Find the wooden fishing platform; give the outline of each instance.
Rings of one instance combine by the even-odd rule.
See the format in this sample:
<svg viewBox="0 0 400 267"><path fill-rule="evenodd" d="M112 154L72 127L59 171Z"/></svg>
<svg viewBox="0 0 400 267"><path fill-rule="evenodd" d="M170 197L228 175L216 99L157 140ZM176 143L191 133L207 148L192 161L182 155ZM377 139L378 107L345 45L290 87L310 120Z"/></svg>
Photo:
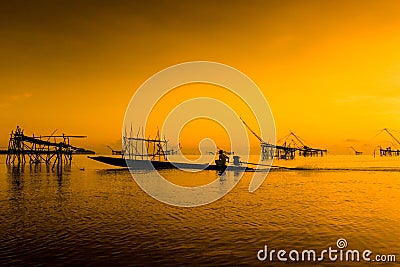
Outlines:
<svg viewBox="0 0 400 267"><path fill-rule="evenodd" d="M391 148L392 147L389 147L384 149L382 148L379 149L380 156L400 156L400 150L396 150Z"/></svg>
<svg viewBox="0 0 400 267"><path fill-rule="evenodd" d="M400 149L391 147L383 148L380 146L379 145L379 150L380 156L400 156ZM385 132L391 137L393 146L400 146L400 142L390 130L386 128L385 128L381 130L381 132Z"/></svg>
<svg viewBox="0 0 400 267"><path fill-rule="evenodd" d="M355 149L355 148L351 146L352 147L348 147L354 151L355 155L361 155L364 153L361 151L359 151Z"/></svg>
<svg viewBox="0 0 400 267"><path fill-rule="evenodd" d="M291 131L284 139L284 142L280 145L274 145L267 142L262 139L258 134L253 131L243 119L241 119L243 123L254 136L260 141L261 147L262 160L266 160L275 158L278 159L284 159L289 160L295 159L296 153L300 156L307 157L314 157L323 156L327 154L327 150L325 149L313 148L304 144L303 140Z"/></svg>
<svg viewBox="0 0 400 267"><path fill-rule="evenodd" d="M73 154L82 154L93 153L95 152L80 148L70 145L70 138L84 138L87 136L66 135L64 134L57 136L53 134L49 136L36 136L32 135L32 137L25 135L23 130L17 126L16 130L11 132L7 152L6 164L24 164L27 162L34 164L44 163L48 165L53 164L53 168L71 164Z"/></svg>

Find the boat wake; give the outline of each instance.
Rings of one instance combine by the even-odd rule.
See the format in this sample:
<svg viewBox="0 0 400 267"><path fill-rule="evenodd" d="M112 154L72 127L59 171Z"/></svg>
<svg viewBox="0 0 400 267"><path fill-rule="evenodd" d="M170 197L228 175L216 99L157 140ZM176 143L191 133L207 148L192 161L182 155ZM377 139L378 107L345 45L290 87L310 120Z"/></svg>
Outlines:
<svg viewBox="0 0 400 267"><path fill-rule="evenodd" d="M271 171L356 171L375 172L400 172L400 167L291 167L275 166L271 166L270 172Z"/></svg>

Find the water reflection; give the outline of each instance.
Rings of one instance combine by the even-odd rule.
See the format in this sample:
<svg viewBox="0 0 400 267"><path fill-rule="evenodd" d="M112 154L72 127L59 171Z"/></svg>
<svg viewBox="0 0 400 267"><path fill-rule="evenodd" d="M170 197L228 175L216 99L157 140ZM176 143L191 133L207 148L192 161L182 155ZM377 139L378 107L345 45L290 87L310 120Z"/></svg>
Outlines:
<svg viewBox="0 0 400 267"><path fill-rule="evenodd" d="M10 200L14 201L17 200L22 200L25 194L30 195L33 193L42 194L45 187L52 187L56 188L58 194L57 198L65 198L61 196L69 184L69 176L71 172L71 168L69 165L59 166L53 170L50 165L34 164L25 164L19 163L17 164L7 165L7 179L9 183L9 188Z"/></svg>
<svg viewBox="0 0 400 267"><path fill-rule="evenodd" d="M234 171L234 182L237 182L241 177L243 173L243 171Z"/></svg>
<svg viewBox="0 0 400 267"><path fill-rule="evenodd" d="M29 164L29 168L31 172L35 172L36 173L41 171L41 164Z"/></svg>
<svg viewBox="0 0 400 267"><path fill-rule="evenodd" d="M113 265L124 266L160 265L169 266L183 265L204 266L246 266L259 264L256 255L257 251L267 244L268 248L313 249L320 251L330 246L334 247L338 237L345 237L352 249L368 249L384 254L395 253L399 250L400 216L398 209L400 184L398 172L322 171L272 171L262 186L253 194L248 193L248 186L252 178L252 173L226 172L215 190L228 186L235 181L239 181L236 187L223 198L209 205L193 208L181 208L168 206L148 196L135 182L127 170L109 169L78 157L79 166L85 166L85 172L74 166L71 170L63 169L59 172L48 170L44 164L36 166L32 165L8 166L0 163L0 173L4 174L0 184L0 212L1 216L0 247L0 266L39 266L43 265L78 266L84 265L95 266ZM189 186L203 184L220 179L217 171L189 174L173 170L165 170L161 173L173 182ZM142 179L152 182L148 174ZM332 263L317 263L326 266Z"/></svg>
<svg viewBox="0 0 400 267"><path fill-rule="evenodd" d="M25 168L24 164L19 164L17 165L7 165L7 174L9 178L10 185L11 199L19 199L24 188L24 174Z"/></svg>

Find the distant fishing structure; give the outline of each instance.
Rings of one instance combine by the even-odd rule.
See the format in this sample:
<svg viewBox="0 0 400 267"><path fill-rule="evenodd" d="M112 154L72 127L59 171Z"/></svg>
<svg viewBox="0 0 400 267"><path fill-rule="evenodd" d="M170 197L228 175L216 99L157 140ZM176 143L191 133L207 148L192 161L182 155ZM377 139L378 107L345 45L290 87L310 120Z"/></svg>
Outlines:
<svg viewBox="0 0 400 267"><path fill-rule="evenodd" d="M306 145L302 139L292 132L290 132L287 136L283 138L284 140L281 145L274 145L267 142L262 139L258 134L253 131L243 119L241 119L243 123L249 130L260 142L261 146L261 150L262 160L274 159L272 158L291 160L295 159L296 153L297 151L299 156L307 157L318 156L323 156L327 154L327 150L325 149L312 148L312 147Z"/></svg>
<svg viewBox="0 0 400 267"><path fill-rule="evenodd" d="M355 155L361 155L364 153L361 151L357 151L354 147L350 146L352 147L348 147L354 151Z"/></svg>
<svg viewBox="0 0 400 267"><path fill-rule="evenodd" d="M313 148L307 145L305 145L305 142L298 136L295 133L291 132L284 138L284 143L280 146L285 153L285 149L291 149L297 151L299 156L308 157L321 156L321 157L327 154L327 150L325 149ZM285 154L283 158L283 159L287 159ZM278 153L278 157L279 159L279 155ZM278 151L279 153L279 148Z"/></svg>
<svg viewBox="0 0 400 267"><path fill-rule="evenodd" d="M168 155L178 155L176 154L180 153L181 149L182 148L180 144L179 144L175 146L170 149L165 151L165 154Z"/></svg>
<svg viewBox="0 0 400 267"><path fill-rule="evenodd" d="M396 138L392 131L386 128L385 128L381 130L380 130L377 135L375 135L372 139L384 132L386 132L392 140L391 143L393 147L388 147L384 148L380 145L378 145L379 150L379 154L381 157L384 156L400 156L400 151L399 146L400 148L400 142L398 138ZM376 153L376 150L374 150L374 157Z"/></svg>
<svg viewBox="0 0 400 267"><path fill-rule="evenodd" d="M258 134L253 131L245 121L241 118L240 118L243 123L252 134L260 141L261 149L262 160L264 161L269 159L273 159L274 157L274 151L276 148L277 147L263 140Z"/></svg>
<svg viewBox="0 0 400 267"><path fill-rule="evenodd" d="M30 164L38 164L43 162L48 166L52 164L52 169L56 166L58 168L64 165L71 166L72 156L74 154L94 154L94 152L73 146L70 143L70 138L84 138L87 136L75 135L54 135L55 131L51 135L45 136L38 136L32 135L32 137L25 135L23 130L18 125L16 130L11 132L7 151L6 164L12 165L17 164L25 164L27 161Z"/></svg>
<svg viewBox="0 0 400 267"><path fill-rule="evenodd" d="M106 146L111 150L113 156L114 155L122 155L122 150L115 150L110 146Z"/></svg>

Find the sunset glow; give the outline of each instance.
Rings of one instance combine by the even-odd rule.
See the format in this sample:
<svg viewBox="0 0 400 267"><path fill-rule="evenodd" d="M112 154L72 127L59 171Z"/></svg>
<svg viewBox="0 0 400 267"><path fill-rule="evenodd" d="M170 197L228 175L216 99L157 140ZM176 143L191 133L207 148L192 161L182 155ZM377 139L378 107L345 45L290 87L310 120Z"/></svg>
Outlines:
<svg viewBox="0 0 400 267"><path fill-rule="evenodd" d="M35 1L21 5L16 2L4 3L1 12L0 109L1 113L0 146L6 146L10 131L18 124L29 134L49 134L58 128L60 132L88 135L88 139L77 142L105 152L105 145L119 143L124 112L135 90L152 75L169 66L183 62L201 60L220 62L232 66L249 76L263 92L270 105L275 118L278 140L292 130L317 147L327 148L334 153L347 153L349 144L363 146L381 128L399 129L400 117L400 19L398 12L400 5L398 1L288 1L281 3L262 1L213 1L179 4L175 1L137 3L133 2L106 3L94 1L84 1L72 6L66 1ZM216 92L209 86L202 86L195 90L177 89L174 95L163 100L164 107L172 108L180 102L195 95L216 97L234 105L241 111L245 107L231 96ZM187 129L188 135L182 135L181 142L193 147L193 140L204 136L202 131ZM195 131L199 136L192 138Z"/></svg>

